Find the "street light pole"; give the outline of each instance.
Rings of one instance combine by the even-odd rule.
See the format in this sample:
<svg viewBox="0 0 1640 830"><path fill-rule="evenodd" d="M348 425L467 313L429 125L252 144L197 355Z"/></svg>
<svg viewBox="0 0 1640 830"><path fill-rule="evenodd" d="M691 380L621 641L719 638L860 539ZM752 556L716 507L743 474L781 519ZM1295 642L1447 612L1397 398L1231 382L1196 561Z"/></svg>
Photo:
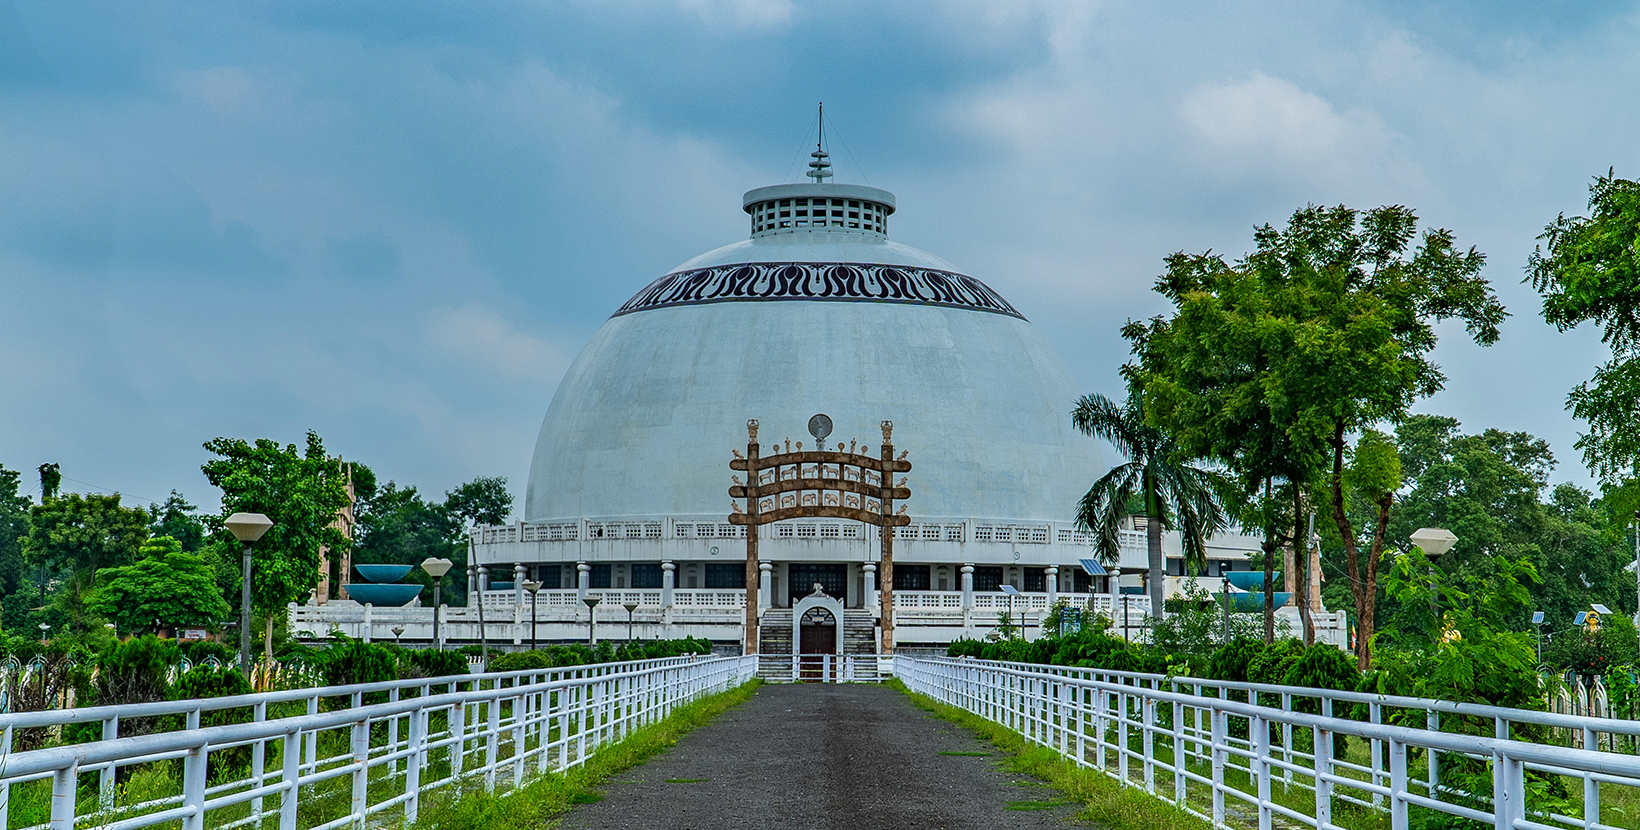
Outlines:
<svg viewBox="0 0 1640 830"><path fill-rule="evenodd" d="M267 516L259 513L236 512L228 517L223 524L242 544L242 580L240 624L240 670L248 679L250 674L250 625L251 601L252 545L263 536L273 523Z"/></svg>
<svg viewBox="0 0 1640 830"><path fill-rule="evenodd" d="M622 604L628 612L629 618L628 643L633 642L633 617L635 610L638 606L637 602L629 601Z"/></svg>
<svg viewBox="0 0 1640 830"><path fill-rule="evenodd" d="M522 587L531 594L531 650L537 650L537 622L538 618L537 607L538 592L542 586L540 581L529 580L522 582Z"/></svg>
<svg viewBox="0 0 1640 830"><path fill-rule="evenodd" d="M601 596L589 594L582 599L589 609L589 636L588 643L589 647L595 645L595 608L601 600Z"/></svg>
<svg viewBox="0 0 1640 830"><path fill-rule="evenodd" d="M422 569L433 578L434 588L433 629L433 637L437 651L443 651L443 642L440 636L441 598L441 586L442 578L454 564L449 559L429 557L421 563Z"/></svg>

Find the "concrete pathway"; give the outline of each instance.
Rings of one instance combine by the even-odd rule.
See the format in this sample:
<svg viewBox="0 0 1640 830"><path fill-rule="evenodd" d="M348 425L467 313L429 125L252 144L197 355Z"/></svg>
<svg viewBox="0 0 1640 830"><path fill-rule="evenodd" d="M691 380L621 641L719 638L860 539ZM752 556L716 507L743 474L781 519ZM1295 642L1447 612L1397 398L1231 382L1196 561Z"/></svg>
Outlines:
<svg viewBox="0 0 1640 830"><path fill-rule="evenodd" d="M1002 770L998 751L963 728L928 715L895 690L873 685L763 685L752 699L685 737L672 749L613 779L602 802L578 808L566 817L562 827L616 830L725 830L752 828L872 830L876 828L1066 828L1075 826L1073 805L1040 806L1060 800L1057 792L1032 779Z"/></svg>

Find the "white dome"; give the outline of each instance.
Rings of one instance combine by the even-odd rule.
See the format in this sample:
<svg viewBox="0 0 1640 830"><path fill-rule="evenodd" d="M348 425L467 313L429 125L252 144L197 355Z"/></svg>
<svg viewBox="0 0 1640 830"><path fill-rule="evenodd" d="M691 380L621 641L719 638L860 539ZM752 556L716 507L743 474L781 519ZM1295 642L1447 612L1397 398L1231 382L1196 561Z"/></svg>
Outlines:
<svg viewBox="0 0 1640 830"><path fill-rule="evenodd" d="M764 445L788 438L813 446L805 427L812 415L825 412L836 425L827 445L856 441L876 448L882 419L895 422L894 441L913 461L907 512L916 519L1070 520L1079 496L1103 470L1096 443L1074 431L1068 416L1078 392L1061 363L1028 321L988 287L927 252L888 241L883 231L894 197L884 191L848 185L784 185L750 192L744 209L753 216L754 237L698 256L643 289L607 322L571 365L547 411L535 450L524 511L529 522L601 517L692 517L721 520L728 515L731 449L745 449L747 419L759 419ZM780 212L828 196L826 219L797 220Z"/></svg>

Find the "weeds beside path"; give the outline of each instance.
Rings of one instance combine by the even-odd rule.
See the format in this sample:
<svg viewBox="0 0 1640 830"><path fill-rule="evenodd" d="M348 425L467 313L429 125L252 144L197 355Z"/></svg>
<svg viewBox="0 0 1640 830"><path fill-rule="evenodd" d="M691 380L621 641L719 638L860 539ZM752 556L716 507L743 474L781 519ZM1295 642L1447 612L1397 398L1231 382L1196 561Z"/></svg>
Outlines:
<svg viewBox="0 0 1640 830"><path fill-rule="evenodd" d="M435 794L423 803L415 830L536 830L551 823L575 805L594 802L603 798L596 790L612 776L636 766L674 745L680 738L750 698L761 683L755 679L739 687L679 708L663 721L638 730L620 742L598 749L584 764L564 773L553 773L535 778L519 789L502 794L485 792L481 781L470 782L460 790Z"/></svg>

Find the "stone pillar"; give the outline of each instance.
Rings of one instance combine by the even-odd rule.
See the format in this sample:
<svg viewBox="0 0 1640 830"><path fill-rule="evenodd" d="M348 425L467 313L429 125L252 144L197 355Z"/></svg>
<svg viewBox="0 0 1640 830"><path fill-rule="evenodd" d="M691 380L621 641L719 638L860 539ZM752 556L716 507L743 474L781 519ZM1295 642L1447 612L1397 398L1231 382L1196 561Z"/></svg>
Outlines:
<svg viewBox="0 0 1640 830"><path fill-rule="evenodd" d="M877 587L876 583L877 567L874 563L867 562L862 565L864 588L864 595L861 600L864 608L874 608L878 607Z"/></svg>
<svg viewBox="0 0 1640 830"><path fill-rule="evenodd" d="M1045 585L1047 593L1047 601L1050 606L1056 602L1058 594L1058 577L1059 569L1055 566L1050 566L1045 569Z"/></svg>
<svg viewBox="0 0 1640 830"><path fill-rule="evenodd" d="M480 592L489 590L489 570L487 565L478 565L478 583Z"/></svg>
<svg viewBox="0 0 1640 830"><path fill-rule="evenodd" d="M974 566L970 564L965 564L960 567L961 579L963 625L965 632L972 628L972 622L974 599L973 580Z"/></svg>
<svg viewBox="0 0 1640 830"><path fill-rule="evenodd" d="M674 638L671 630L676 578L676 566L674 562L664 560L661 564L663 574L662 597L662 623L665 628L664 637L668 639Z"/></svg>
<svg viewBox="0 0 1640 830"><path fill-rule="evenodd" d="M361 638L364 643L368 644L372 643L373 624L373 605L370 603L365 603L363 607L363 624L361 634Z"/></svg>
<svg viewBox="0 0 1640 830"><path fill-rule="evenodd" d="M525 603L524 590L522 586L525 580L526 568L522 563L516 563L514 567L514 577L513 581L514 599L514 604L521 606Z"/></svg>
<svg viewBox="0 0 1640 830"><path fill-rule="evenodd" d="M759 576L758 581L758 598L760 611L767 609L772 605L772 573L773 567L772 563L765 561L760 561L758 565Z"/></svg>
<svg viewBox="0 0 1640 830"><path fill-rule="evenodd" d="M578 600L586 597L589 589L590 581L590 565L584 561L577 563L577 569L578 575L577 582Z"/></svg>

